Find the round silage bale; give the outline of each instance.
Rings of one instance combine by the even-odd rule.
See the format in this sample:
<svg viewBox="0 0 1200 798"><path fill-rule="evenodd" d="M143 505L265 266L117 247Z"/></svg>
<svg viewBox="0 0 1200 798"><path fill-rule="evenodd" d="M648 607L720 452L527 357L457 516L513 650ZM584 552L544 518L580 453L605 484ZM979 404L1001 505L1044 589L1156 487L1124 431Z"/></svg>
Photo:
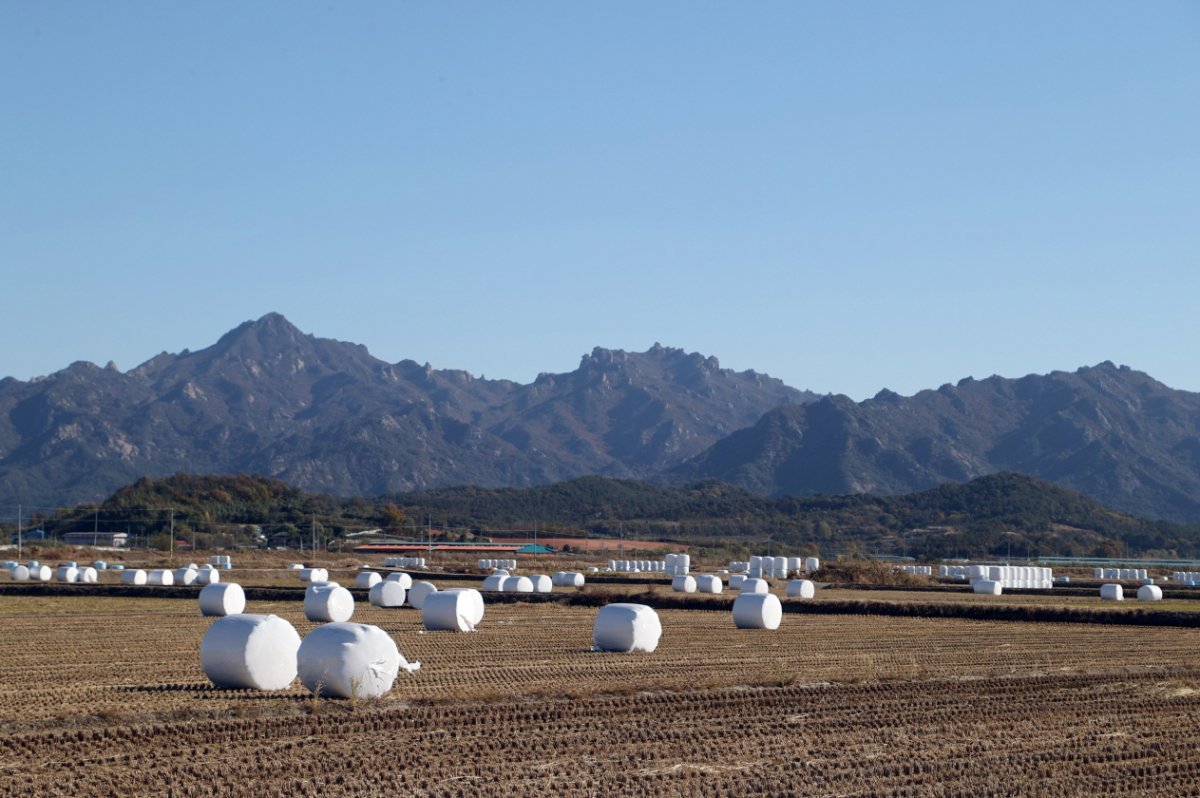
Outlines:
<svg viewBox="0 0 1200 798"><path fill-rule="evenodd" d="M1142 585L1137 592L1137 599L1141 601L1162 601L1162 589L1156 585Z"/></svg>
<svg viewBox="0 0 1200 798"><path fill-rule="evenodd" d="M323 697L350 698L376 698L389 692L400 669L417 670L421 663L408 664L401 655L391 637L378 627L362 624L336 622L319 626L305 637L297 652L298 674L302 682L310 691Z"/></svg>
<svg viewBox="0 0 1200 798"><path fill-rule="evenodd" d="M498 574L492 574L483 579L482 590L486 592L500 592L503 588L503 581L510 577Z"/></svg>
<svg viewBox="0 0 1200 798"><path fill-rule="evenodd" d="M197 582L202 585L218 584L221 580L220 573L216 568L209 568L201 569L198 573Z"/></svg>
<svg viewBox="0 0 1200 798"><path fill-rule="evenodd" d="M417 609L421 609L427 595L437 592L438 588L430 582L426 581L415 581L408 592L408 600L411 606Z"/></svg>
<svg viewBox="0 0 1200 798"><path fill-rule="evenodd" d="M174 583L180 585L192 585L197 581L199 573L198 570L189 566L185 566L176 569L173 575Z"/></svg>
<svg viewBox="0 0 1200 798"><path fill-rule="evenodd" d="M89 566L85 566L78 569L77 581L82 583L93 584L98 583L98 572L96 568Z"/></svg>
<svg viewBox="0 0 1200 798"><path fill-rule="evenodd" d="M1100 597L1102 600L1123 601L1123 587L1119 584L1110 584L1103 584L1100 589Z"/></svg>
<svg viewBox="0 0 1200 798"><path fill-rule="evenodd" d="M356 588L363 589L369 589L378 583L382 581L382 577L378 573L371 571L365 571L356 575Z"/></svg>
<svg viewBox="0 0 1200 798"><path fill-rule="evenodd" d="M743 574L735 573L730 575L728 581L728 585L731 590L736 589L740 590L747 577Z"/></svg>
<svg viewBox="0 0 1200 798"><path fill-rule="evenodd" d="M148 577L146 572L141 569L124 570L121 575L121 583L127 585L146 585Z"/></svg>
<svg viewBox="0 0 1200 798"><path fill-rule="evenodd" d="M302 568L298 573L301 581L311 583L319 583L329 581L329 575L327 569L319 568Z"/></svg>
<svg viewBox="0 0 1200 798"><path fill-rule="evenodd" d="M54 576L55 581L65 583L73 583L77 581L78 577L78 571L77 567L69 565L63 565L55 569Z"/></svg>
<svg viewBox="0 0 1200 798"><path fill-rule="evenodd" d="M469 611L467 616L473 626L477 626L483 620L485 612L485 603L482 595L478 590L471 588L450 588L441 592L458 592L467 594Z"/></svg>
<svg viewBox="0 0 1200 798"><path fill-rule="evenodd" d="M401 607L405 602L407 591L399 582L387 580L383 580L371 586L368 596L369 602L372 606L386 608Z"/></svg>
<svg viewBox="0 0 1200 798"><path fill-rule="evenodd" d="M504 592L529 593L534 592L532 582L528 577L522 576L508 576L504 580L500 589Z"/></svg>
<svg viewBox="0 0 1200 798"><path fill-rule="evenodd" d="M174 575L171 570L161 569L155 569L148 572L146 584L160 586L170 586L174 584Z"/></svg>
<svg viewBox="0 0 1200 798"><path fill-rule="evenodd" d="M326 622L345 622L352 616L354 609L354 598L347 589L332 583L311 583L305 592L304 603L304 613L308 620Z"/></svg>
<svg viewBox="0 0 1200 798"><path fill-rule="evenodd" d="M46 565L27 566L29 567L30 580L34 581L49 582L52 577L52 569Z"/></svg>
<svg viewBox="0 0 1200 798"><path fill-rule="evenodd" d="M693 576L681 574L674 577L672 581L672 589L677 592L693 593L697 591L697 584L696 580Z"/></svg>
<svg viewBox="0 0 1200 798"><path fill-rule="evenodd" d="M802 579L789 581L787 585L786 593L789 598L812 599L815 595L815 583L810 580Z"/></svg>
<svg viewBox="0 0 1200 798"><path fill-rule="evenodd" d="M468 591L464 589L452 589L429 594L425 599L422 608L422 622L427 630L436 631L450 631L467 632L474 631L477 623L476 616L476 596L482 604L482 596L476 591Z"/></svg>
<svg viewBox="0 0 1200 798"><path fill-rule="evenodd" d="M9 570L10 576L14 581L29 581L30 577L30 570L28 566L24 565L16 565Z"/></svg>
<svg viewBox="0 0 1200 798"><path fill-rule="evenodd" d="M211 583L200 590L199 596L199 604L201 616L220 617L242 613L247 605L243 588L238 583Z"/></svg>
<svg viewBox="0 0 1200 798"><path fill-rule="evenodd" d="M612 652L652 652L657 648L662 632L661 622L656 612L647 605L628 603L613 603L602 607L598 613L594 624L593 645L594 650Z"/></svg>
<svg viewBox="0 0 1200 798"><path fill-rule="evenodd" d="M539 593L547 593L552 592L553 584L550 576L546 575L531 575L529 578L533 585L534 592Z"/></svg>
<svg viewBox="0 0 1200 798"><path fill-rule="evenodd" d="M780 600L775 595L768 593L743 593L738 596L733 605L732 613L735 626L740 629L761 629L774 630L778 628L782 619L782 606Z"/></svg>
<svg viewBox="0 0 1200 798"><path fill-rule="evenodd" d="M769 584L766 580L759 578L746 578L742 580L740 587L740 592L744 594L765 594L769 593Z"/></svg>
<svg viewBox="0 0 1200 798"><path fill-rule="evenodd" d="M703 574L696 577L696 585L698 593L719 594L723 591L722 580L717 576L710 574Z"/></svg>
<svg viewBox="0 0 1200 798"><path fill-rule="evenodd" d="M413 580L410 574L402 572L396 572L388 575L387 580L388 581L398 582L406 591L412 588Z"/></svg>
<svg viewBox="0 0 1200 798"><path fill-rule="evenodd" d="M999 581L987 579L977 579L972 584L973 593L987 595L1002 595L1003 589L1003 584Z"/></svg>
<svg viewBox="0 0 1200 798"><path fill-rule="evenodd" d="M299 635L287 620L272 615L235 614L220 618L213 623L201 642L201 665L207 677L218 687L228 689L282 690L290 686L297 674L297 652L302 642Z"/></svg>

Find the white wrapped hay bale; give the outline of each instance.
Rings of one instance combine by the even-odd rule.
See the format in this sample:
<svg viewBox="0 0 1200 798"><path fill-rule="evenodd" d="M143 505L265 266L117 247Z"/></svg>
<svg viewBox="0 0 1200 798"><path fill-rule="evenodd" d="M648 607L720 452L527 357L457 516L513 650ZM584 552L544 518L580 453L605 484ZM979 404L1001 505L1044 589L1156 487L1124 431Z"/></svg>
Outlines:
<svg viewBox="0 0 1200 798"><path fill-rule="evenodd" d="M972 582L972 589L975 594L988 595L1002 595L1002 584L999 580L978 579Z"/></svg>
<svg viewBox="0 0 1200 798"><path fill-rule="evenodd" d="M174 584L174 575L171 570L163 569L155 569L147 572L147 577L146 584L158 586L170 586Z"/></svg>
<svg viewBox="0 0 1200 798"><path fill-rule="evenodd" d="M77 581L78 575L78 571L77 567L69 565L63 565L55 569L54 576L55 581L63 583L73 583Z"/></svg>
<svg viewBox="0 0 1200 798"><path fill-rule="evenodd" d="M388 581L398 582L407 592L413 586L413 580L410 574L402 572L396 572L388 575L387 580Z"/></svg>
<svg viewBox="0 0 1200 798"><path fill-rule="evenodd" d="M564 587L583 587L585 583L585 578L584 574L577 572L569 572L561 571L554 574L552 578L553 585Z"/></svg>
<svg viewBox="0 0 1200 798"><path fill-rule="evenodd" d="M504 579L501 588L502 592L530 593L534 592L532 582L528 577L522 576L511 576Z"/></svg>
<svg viewBox="0 0 1200 798"><path fill-rule="evenodd" d="M798 579L787 582L786 594L789 598L808 599L814 598L815 594L815 582L805 579Z"/></svg>
<svg viewBox="0 0 1200 798"><path fill-rule="evenodd" d="M648 653L653 652L657 647L663 630L657 613L647 605L628 603L615 603L601 607L594 624L593 649L599 651L622 652L642 651Z"/></svg>
<svg viewBox="0 0 1200 798"><path fill-rule="evenodd" d="M299 571L305 569L305 566L301 563L292 563L287 566L288 570Z"/></svg>
<svg viewBox="0 0 1200 798"><path fill-rule="evenodd" d="M552 592L553 584L550 576L546 575L531 575L529 578L533 586L534 593L547 593Z"/></svg>
<svg viewBox="0 0 1200 798"><path fill-rule="evenodd" d="M732 610L733 619L736 627L740 629L761 629L774 630L778 628L782 619L782 606L780 600L771 593L750 593L742 592L735 601Z"/></svg>
<svg viewBox="0 0 1200 798"><path fill-rule="evenodd" d="M411 606L417 609L422 609L425 598L431 593L435 593L439 590L435 585L427 581L418 581L413 583L412 587L408 590L408 600Z"/></svg>
<svg viewBox="0 0 1200 798"><path fill-rule="evenodd" d="M747 578L742 580L740 587L740 592L744 594L765 594L769 593L769 584L766 580L759 578Z"/></svg>
<svg viewBox="0 0 1200 798"><path fill-rule="evenodd" d="M28 566L19 564L12 567L9 572L11 578L15 581L30 581L30 570Z"/></svg>
<svg viewBox="0 0 1200 798"><path fill-rule="evenodd" d="M244 612L246 600L243 588L238 583L210 583L199 592L199 604L201 616L210 617L221 617L238 614Z"/></svg>
<svg viewBox="0 0 1200 798"><path fill-rule="evenodd" d="M329 582L329 575L327 569L319 568L304 568L299 571L299 577L301 581L311 583Z"/></svg>
<svg viewBox="0 0 1200 798"><path fill-rule="evenodd" d="M197 581L199 573L197 569L187 566L175 570L173 574L174 583L181 585L192 585Z"/></svg>
<svg viewBox="0 0 1200 798"><path fill-rule="evenodd" d="M364 624L336 622L317 627L304 638L297 653L298 674L303 685L316 695L334 698L375 698L389 693L400 668L411 671L420 668L420 663L409 664L401 655L392 639L380 628Z"/></svg>
<svg viewBox="0 0 1200 798"><path fill-rule="evenodd" d="M30 580L34 581L49 582L52 577L52 569L47 565L40 565L27 566L29 567Z"/></svg>
<svg viewBox="0 0 1200 798"><path fill-rule="evenodd" d="M450 588L443 592L458 592L467 594L469 611L467 616L473 626L477 626L483 620L485 612L485 604L483 596L479 591L472 588Z"/></svg>
<svg viewBox="0 0 1200 798"><path fill-rule="evenodd" d="M1151 584L1141 586L1137 592L1137 599L1140 601L1161 601L1163 597L1161 588L1156 585Z"/></svg>
<svg viewBox="0 0 1200 798"><path fill-rule="evenodd" d="M333 583L313 583L305 590L304 609L305 617L312 621L331 622L345 622L352 616L354 608L354 598L347 589Z"/></svg>
<svg viewBox="0 0 1200 798"><path fill-rule="evenodd" d="M820 560L816 557L807 557L805 560L804 570L809 573L817 572L820 568Z"/></svg>
<svg viewBox="0 0 1200 798"><path fill-rule="evenodd" d="M734 573L729 576L728 585L731 590L734 589L740 590L744 582L747 578L745 574L739 573Z"/></svg>
<svg viewBox="0 0 1200 798"><path fill-rule="evenodd" d="M1119 584L1111 584L1103 584L1100 589L1100 596L1102 600L1123 601L1123 587Z"/></svg>
<svg viewBox="0 0 1200 798"><path fill-rule="evenodd" d="M130 585L146 585L148 577L146 572L140 569L124 570L121 575L121 584Z"/></svg>
<svg viewBox="0 0 1200 798"><path fill-rule="evenodd" d="M94 584L98 583L98 572L96 568L89 566L85 566L78 569L77 581L83 583L90 584Z"/></svg>
<svg viewBox="0 0 1200 798"><path fill-rule="evenodd" d="M722 593L723 587L722 580L717 576L710 574L702 574L696 577L696 588L698 593L717 594Z"/></svg>
<svg viewBox="0 0 1200 798"><path fill-rule="evenodd" d="M697 590L697 583L695 578L690 575L681 574L674 577L672 581L672 589L676 592L695 593Z"/></svg>
<svg viewBox="0 0 1200 798"><path fill-rule="evenodd" d="M219 583L221 579L219 570L213 568L205 568L198 571L197 583L204 585L214 584Z"/></svg>
<svg viewBox="0 0 1200 798"><path fill-rule="evenodd" d="M386 608L402 607L405 602L407 591L399 582L387 580L381 580L371 587L368 594L369 602L372 606Z"/></svg>
<svg viewBox="0 0 1200 798"><path fill-rule="evenodd" d="M482 589L486 592L501 592L503 588L504 579L510 578L508 576L499 574L491 574L483 580Z"/></svg>
<svg viewBox="0 0 1200 798"><path fill-rule="evenodd" d="M426 629L432 631L447 631L470 632L475 630L478 605L482 605L482 596L476 591L469 592L464 589L453 589L430 594L425 598L422 609L422 621Z"/></svg>
<svg viewBox="0 0 1200 798"><path fill-rule="evenodd" d="M372 571L359 572L356 576L356 588L363 589L369 589L379 582L383 581L381 575Z"/></svg>
<svg viewBox="0 0 1200 798"><path fill-rule="evenodd" d="M217 687L228 689L282 690L290 686L297 674L297 653L301 643L300 634L285 620L273 615L233 614L216 620L202 639L200 653L202 667L206 675Z"/></svg>

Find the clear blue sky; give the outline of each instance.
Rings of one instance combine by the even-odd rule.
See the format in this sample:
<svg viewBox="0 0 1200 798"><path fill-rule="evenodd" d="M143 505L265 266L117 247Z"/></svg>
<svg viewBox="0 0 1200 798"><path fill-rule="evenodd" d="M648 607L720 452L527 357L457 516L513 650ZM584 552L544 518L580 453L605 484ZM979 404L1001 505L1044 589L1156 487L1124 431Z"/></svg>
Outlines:
<svg viewBox="0 0 1200 798"><path fill-rule="evenodd" d="M540 371L570 371L593 346L642 351L657 342L719 357L723 366L767 372L794 386L864 398L884 387L906 394L968 376L1019 376L1113 360L1148 372L1174 388L1200 389L1200 2L800 2L779 2L3 3L0 7L0 374L29 379L83 359L130 369L158 352L203 348L243 321L278 310L307 333L365 344L374 355L527 382Z"/></svg>

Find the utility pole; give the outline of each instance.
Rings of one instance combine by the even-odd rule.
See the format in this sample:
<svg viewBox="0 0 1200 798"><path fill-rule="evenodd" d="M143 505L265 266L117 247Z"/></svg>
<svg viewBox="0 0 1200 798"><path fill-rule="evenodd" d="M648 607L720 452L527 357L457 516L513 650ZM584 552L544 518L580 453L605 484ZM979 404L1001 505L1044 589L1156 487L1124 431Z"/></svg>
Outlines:
<svg viewBox="0 0 1200 798"><path fill-rule="evenodd" d="M173 560L175 534L174 531L174 517L173 508L170 508L170 553Z"/></svg>
<svg viewBox="0 0 1200 798"><path fill-rule="evenodd" d="M94 511L94 520L93 543L94 548L98 543L98 507Z"/></svg>
<svg viewBox="0 0 1200 798"><path fill-rule="evenodd" d="M23 548L22 523L22 507L19 503L18 508L18 560L22 557Z"/></svg>
<svg viewBox="0 0 1200 798"><path fill-rule="evenodd" d="M317 534L316 530L315 511L311 516L311 552L315 558L316 548L316 540Z"/></svg>

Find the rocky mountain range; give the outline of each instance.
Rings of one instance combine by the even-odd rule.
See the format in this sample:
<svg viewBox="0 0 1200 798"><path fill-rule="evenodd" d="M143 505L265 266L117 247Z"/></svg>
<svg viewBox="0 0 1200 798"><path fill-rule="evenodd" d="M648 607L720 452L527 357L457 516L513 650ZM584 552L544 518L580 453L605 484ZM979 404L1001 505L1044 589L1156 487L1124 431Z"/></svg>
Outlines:
<svg viewBox="0 0 1200 798"><path fill-rule="evenodd" d="M364 346L307 336L277 313L236 327L203 351L159 355L128 372L81 362L49 376L25 382L10 378L0 381L0 494L7 502L48 507L99 499L141 476L177 473L262 473L306 489L345 495L374 495L461 483L495 487L540 484L587 474L646 478L667 470L780 405L808 402L817 397L762 374L721 369L716 359L656 345L643 354L597 348L568 374L543 374L530 384L476 378L466 372L436 369L407 360L392 364L372 357Z"/></svg>
<svg viewBox="0 0 1200 798"><path fill-rule="evenodd" d="M642 353L595 348L572 373L541 375L530 384L484 379L407 360L392 364L376 359L361 345L307 336L277 313L240 325L203 351L162 354L127 372L83 362L32 381L0 380L0 503L50 507L100 499L144 475L260 473L308 490L370 497L461 484L494 487L539 485L591 474L681 484L715 478L768 496L860 493L901 494L1005 471L1018 472L1079 491L1113 508L1153 518L1200 522L1200 394L1170 389L1143 373L1106 363L1069 373L963 381L905 398L887 390L864 402L798 390L762 374L721 369L716 359L657 345Z"/></svg>

